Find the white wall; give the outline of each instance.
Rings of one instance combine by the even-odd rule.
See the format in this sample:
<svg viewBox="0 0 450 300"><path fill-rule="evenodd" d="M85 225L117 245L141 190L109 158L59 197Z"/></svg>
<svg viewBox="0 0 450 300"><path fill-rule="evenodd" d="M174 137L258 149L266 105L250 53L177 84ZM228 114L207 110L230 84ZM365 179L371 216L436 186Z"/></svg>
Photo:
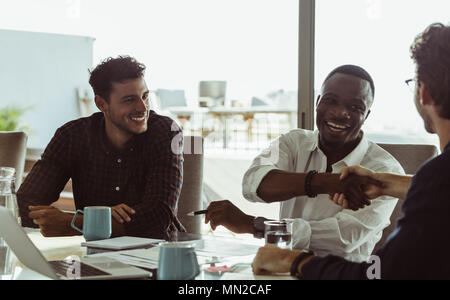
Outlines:
<svg viewBox="0 0 450 300"><path fill-rule="evenodd" d="M92 98L92 91L88 83L89 75L88 69L92 68L93 58L93 45L94 39L89 37L7 30L0 30L0 107L12 104L21 107L33 106L23 117L22 121L33 130L28 141L28 147L35 148L43 148L48 144L56 129L68 121L79 117L77 90L78 86L87 91Z"/></svg>

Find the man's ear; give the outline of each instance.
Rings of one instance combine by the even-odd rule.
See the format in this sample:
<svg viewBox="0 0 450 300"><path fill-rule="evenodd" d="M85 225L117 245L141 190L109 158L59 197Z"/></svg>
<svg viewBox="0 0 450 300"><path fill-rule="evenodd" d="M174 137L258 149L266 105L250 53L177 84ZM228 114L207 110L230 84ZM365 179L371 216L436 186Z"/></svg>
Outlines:
<svg viewBox="0 0 450 300"><path fill-rule="evenodd" d="M419 88L420 104L423 105L431 105L435 103L426 85L422 82L420 82Z"/></svg>
<svg viewBox="0 0 450 300"><path fill-rule="evenodd" d="M102 97L96 94L94 100L96 105L99 110L103 112L107 111L108 107L108 102Z"/></svg>

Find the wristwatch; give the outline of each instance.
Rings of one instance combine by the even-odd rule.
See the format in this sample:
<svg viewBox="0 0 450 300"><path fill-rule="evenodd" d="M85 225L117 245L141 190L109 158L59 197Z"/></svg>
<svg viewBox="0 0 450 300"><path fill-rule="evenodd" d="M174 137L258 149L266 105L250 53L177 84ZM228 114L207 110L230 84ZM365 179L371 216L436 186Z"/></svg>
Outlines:
<svg viewBox="0 0 450 300"><path fill-rule="evenodd" d="M290 270L290 275L298 278L299 279L303 279L303 274L300 274L298 271L298 267L301 262L306 258L311 256L315 256L316 255L313 251L309 250L303 250L295 259L292 264Z"/></svg>
<svg viewBox="0 0 450 300"><path fill-rule="evenodd" d="M263 217L255 217L253 221L254 237L257 238L264 238L265 231L265 227L264 223L267 219Z"/></svg>

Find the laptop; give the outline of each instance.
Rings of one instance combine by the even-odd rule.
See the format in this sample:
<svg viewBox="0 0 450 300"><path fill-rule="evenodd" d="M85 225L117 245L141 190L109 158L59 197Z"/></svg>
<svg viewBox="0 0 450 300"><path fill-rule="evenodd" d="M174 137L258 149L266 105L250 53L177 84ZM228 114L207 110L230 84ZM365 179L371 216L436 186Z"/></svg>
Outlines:
<svg viewBox="0 0 450 300"><path fill-rule="evenodd" d="M28 268L52 279L85 279L89 280L100 279L119 279L148 278L152 276L152 273L139 268L128 265L106 257L73 257L60 261L47 261L28 236L24 230L18 223L11 213L10 210L0 206L0 235L6 242L19 260Z"/></svg>

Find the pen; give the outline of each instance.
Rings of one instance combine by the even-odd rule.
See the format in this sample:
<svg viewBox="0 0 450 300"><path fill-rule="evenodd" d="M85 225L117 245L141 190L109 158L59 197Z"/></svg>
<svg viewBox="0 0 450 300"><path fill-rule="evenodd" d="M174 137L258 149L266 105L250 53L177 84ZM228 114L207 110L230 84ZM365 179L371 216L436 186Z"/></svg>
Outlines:
<svg viewBox="0 0 450 300"><path fill-rule="evenodd" d="M199 210L201 211L196 211L188 213L187 212L187 216L195 216L205 214L207 213L207 210Z"/></svg>

